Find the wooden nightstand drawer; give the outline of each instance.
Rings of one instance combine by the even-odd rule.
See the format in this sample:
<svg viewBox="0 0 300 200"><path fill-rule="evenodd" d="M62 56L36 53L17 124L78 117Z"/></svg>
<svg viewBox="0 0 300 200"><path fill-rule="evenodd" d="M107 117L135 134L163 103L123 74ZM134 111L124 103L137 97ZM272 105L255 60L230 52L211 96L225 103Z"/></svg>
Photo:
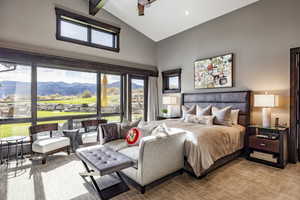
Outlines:
<svg viewBox="0 0 300 200"><path fill-rule="evenodd" d="M279 146L279 140L270 140L266 139L258 138L254 135L249 137L249 147L252 148L262 150L269 152L278 153L280 152Z"/></svg>

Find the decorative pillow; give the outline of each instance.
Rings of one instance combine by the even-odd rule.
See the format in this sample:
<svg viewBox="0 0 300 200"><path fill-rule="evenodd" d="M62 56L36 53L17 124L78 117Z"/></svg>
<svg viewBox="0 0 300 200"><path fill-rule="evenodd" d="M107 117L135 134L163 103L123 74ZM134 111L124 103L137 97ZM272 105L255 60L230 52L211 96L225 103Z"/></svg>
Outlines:
<svg viewBox="0 0 300 200"><path fill-rule="evenodd" d="M101 124L100 127L103 137L103 141L102 143L104 144L111 141L119 139L118 129L118 125L115 123L112 123L108 124ZM99 133L98 131L97 142L99 139Z"/></svg>
<svg viewBox="0 0 300 200"><path fill-rule="evenodd" d="M193 105L193 106L189 108L183 105L182 108L182 118L184 119L186 114L194 114L195 116L196 112L196 105Z"/></svg>
<svg viewBox="0 0 300 200"><path fill-rule="evenodd" d="M212 126L214 121L214 118L216 117L209 115L211 116L197 116L196 119L197 123L205 125Z"/></svg>
<svg viewBox="0 0 300 200"><path fill-rule="evenodd" d="M198 104L196 107L196 115L199 116L206 116L211 115L211 110L212 106L210 105L205 108L201 108Z"/></svg>
<svg viewBox="0 0 300 200"><path fill-rule="evenodd" d="M184 120L183 118L184 122L189 123L196 123L196 117L198 116L191 114L186 114Z"/></svg>
<svg viewBox="0 0 300 200"><path fill-rule="evenodd" d="M218 125L232 126L230 125L232 125L231 118L231 106L230 106L228 107L227 107L220 109L216 107L212 107L212 114L215 118L214 119L214 123Z"/></svg>
<svg viewBox="0 0 300 200"><path fill-rule="evenodd" d="M200 116L187 114L185 119L184 122L192 123L196 123L206 125L212 126L213 124L214 116Z"/></svg>
<svg viewBox="0 0 300 200"><path fill-rule="evenodd" d="M128 132L126 137L126 141L129 146L133 146L139 144L139 141L141 137L141 131L137 128L131 128Z"/></svg>
<svg viewBox="0 0 300 200"><path fill-rule="evenodd" d="M239 111L241 110L237 109L235 110L231 110L231 121L233 125L238 125Z"/></svg>
<svg viewBox="0 0 300 200"><path fill-rule="evenodd" d="M151 135L153 130L159 125L151 122L147 122L141 121L138 125L139 130L142 132L142 136L144 137L149 136Z"/></svg>
<svg viewBox="0 0 300 200"><path fill-rule="evenodd" d="M137 120L139 121L129 122L122 122L119 126L119 134L121 139L125 139L127 136L128 131L132 128L137 127L141 120Z"/></svg>
<svg viewBox="0 0 300 200"><path fill-rule="evenodd" d="M165 123L162 124L156 127L153 131L151 135L154 136L159 137L168 136L170 132L169 128L167 127Z"/></svg>

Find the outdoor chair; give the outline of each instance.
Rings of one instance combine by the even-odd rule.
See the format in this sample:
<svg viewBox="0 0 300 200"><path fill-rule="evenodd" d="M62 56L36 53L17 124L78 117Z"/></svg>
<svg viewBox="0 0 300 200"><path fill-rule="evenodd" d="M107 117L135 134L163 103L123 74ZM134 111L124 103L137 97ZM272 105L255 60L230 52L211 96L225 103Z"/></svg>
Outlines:
<svg viewBox="0 0 300 200"><path fill-rule="evenodd" d="M61 136L57 136L53 137L53 131L58 131L58 124L56 123L54 124L47 124L32 126L29 129L31 141L32 156L35 154L40 154L43 156L42 163L45 164L47 159L47 156L58 152L65 151L69 154L70 154L70 139L67 137ZM38 135L41 133L46 133L46 135L42 134L44 135Z"/></svg>

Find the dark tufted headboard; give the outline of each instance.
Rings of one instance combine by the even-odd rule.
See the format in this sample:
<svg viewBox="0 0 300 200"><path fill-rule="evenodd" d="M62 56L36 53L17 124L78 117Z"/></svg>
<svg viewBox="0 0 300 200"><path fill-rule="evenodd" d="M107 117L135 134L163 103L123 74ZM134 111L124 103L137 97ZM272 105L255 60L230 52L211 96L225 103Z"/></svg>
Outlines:
<svg viewBox="0 0 300 200"><path fill-rule="evenodd" d="M185 105L189 107L195 104L197 104L202 107L207 107L205 106L212 105L221 108L228 106L232 106L232 109L238 109L240 110L239 117L239 124L245 126L249 125L250 121L250 97L251 91L233 91L231 92L222 92L200 93L183 93L182 96L182 105Z"/></svg>

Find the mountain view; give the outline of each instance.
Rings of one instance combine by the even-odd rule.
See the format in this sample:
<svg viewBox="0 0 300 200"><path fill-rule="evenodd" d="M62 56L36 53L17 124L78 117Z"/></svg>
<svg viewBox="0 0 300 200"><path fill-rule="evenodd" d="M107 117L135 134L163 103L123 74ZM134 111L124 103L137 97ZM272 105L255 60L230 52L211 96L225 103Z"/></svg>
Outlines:
<svg viewBox="0 0 300 200"><path fill-rule="evenodd" d="M54 82L39 82L38 85L38 95L41 96L45 96L53 94L59 94L65 96L70 96L77 95L82 93L86 90L88 90L92 93L95 94L97 89L95 84L83 83L76 83ZM31 83L26 82L10 81L0 81L0 98L3 97L14 94L23 95L28 95L29 92L30 94ZM108 88L119 88L120 86L120 82L114 82L112 83L107 85ZM137 84L133 83L132 82L132 88L134 89L138 89L143 87ZM16 91L17 88L17 93Z"/></svg>

